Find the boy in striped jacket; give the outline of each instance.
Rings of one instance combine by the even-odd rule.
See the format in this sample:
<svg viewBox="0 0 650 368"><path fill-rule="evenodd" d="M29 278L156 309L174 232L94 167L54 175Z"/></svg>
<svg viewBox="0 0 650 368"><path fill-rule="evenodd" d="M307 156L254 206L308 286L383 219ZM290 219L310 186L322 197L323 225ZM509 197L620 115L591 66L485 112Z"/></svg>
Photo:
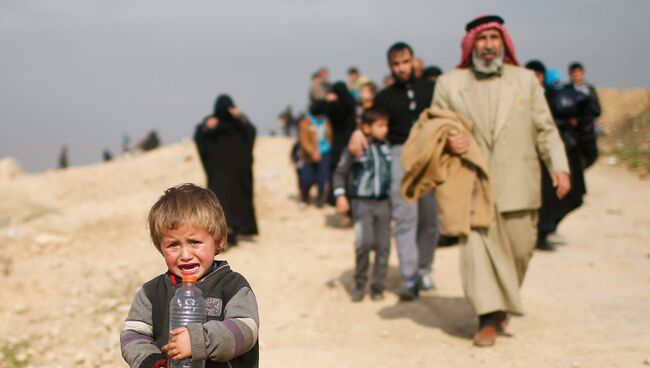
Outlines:
<svg viewBox="0 0 650 368"><path fill-rule="evenodd" d="M352 301L357 302L363 300L370 265L369 256L372 249L376 252L370 288L372 300L383 300L390 247L390 222L391 216L389 198L391 175L391 158L389 146L385 139L388 131L388 115L377 110L367 110L362 115L360 128L368 140L368 148L358 157L354 157L346 147L336 168L333 179L334 194L336 198L336 206L339 213L346 214L351 208L347 197L351 197L355 237L355 287L351 294Z"/></svg>
<svg viewBox="0 0 650 368"><path fill-rule="evenodd" d="M258 333L259 319L256 299L249 284L243 276L231 270L227 262L213 259L224 249L227 236L227 228L224 212L216 196L210 191L192 184L184 184L166 190L164 194L151 208L148 219L152 241L165 260L168 270L145 284L137 291L120 335L122 356L131 368L156 368L167 367L168 359L179 360L191 357L192 361L206 361L205 367L258 367L259 355ZM202 290L207 306L207 323L191 323L186 327L169 330L169 308L170 302L184 275L195 275L198 279L196 286Z"/></svg>

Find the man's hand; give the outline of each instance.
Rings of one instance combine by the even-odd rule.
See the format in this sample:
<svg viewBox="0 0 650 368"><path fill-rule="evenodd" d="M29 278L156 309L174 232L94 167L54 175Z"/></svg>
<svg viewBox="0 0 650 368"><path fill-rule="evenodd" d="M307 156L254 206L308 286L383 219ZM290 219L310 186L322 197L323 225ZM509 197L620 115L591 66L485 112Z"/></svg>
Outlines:
<svg viewBox="0 0 650 368"><path fill-rule="evenodd" d="M218 124L218 118L214 117L210 117L205 120L205 127L209 129L215 129Z"/></svg>
<svg viewBox="0 0 650 368"><path fill-rule="evenodd" d="M349 202L345 196L346 195L341 195L336 198L336 209L338 213L342 214L346 214L348 213L350 208L349 203Z"/></svg>
<svg viewBox="0 0 650 368"><path fill-rule="evenodd" d="M170 331L170 341L160 349L167 354L171 359L175 360L179 360L191 357L192 354L190 337L187 328L183 327L179 327L181 328L176 328Z"/></svg>
<svg viewBox="0 0 650 368"><path fill-rule="evenodd" d="M368 141L366 137L361 130L357 129L352 133L348 143L348 148L350 152L353 156L358 157L362 154L364 150L368 148Z"/></svg>
<svg viewBox="0 0 650 368"><path fill-rule="evenodd" d="M469 147L469 139L462 133L457 130L453 129L448 132L446 146L453 154L460 155L464 154L468 151Z"/></svg>
<svg viewBox="0 0 650 368"><path fill-rule="evenodd" d="M565 172L556 171L551 174L552 181L553 185L556 189L556 194L559 199L564 198L570 190L571 186L570 175Z"/></svg>
<svg viewBox="0 0 650 368"><path fill-rule="evenodd" d="M320 162L322 157L320 153L317 151L316 151L313 156L312 158L314 162Z"/></svg>

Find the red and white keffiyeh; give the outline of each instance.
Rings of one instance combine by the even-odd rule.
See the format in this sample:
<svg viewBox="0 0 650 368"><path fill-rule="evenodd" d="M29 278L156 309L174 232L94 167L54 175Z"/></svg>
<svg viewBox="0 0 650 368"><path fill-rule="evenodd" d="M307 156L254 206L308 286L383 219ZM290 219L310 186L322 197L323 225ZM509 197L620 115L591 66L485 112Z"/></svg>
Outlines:
<svg viewBox="0 0 650 368"><path fill-rule="evenodd" d="M462 54L461 61L457 66L459 68L469 68L472 64L472 53L477 36L483 31L489 29L495 29L499 30L503 38L505 50L504 62L518 67L519 63L515 55L515 48L510 35L501 21L491 19L495 18L501 19L496 16L480 16L470 23L479 23L479 24L468 30L461 43ZM479 21L482 17L490 20L483 22Z"/></svg>

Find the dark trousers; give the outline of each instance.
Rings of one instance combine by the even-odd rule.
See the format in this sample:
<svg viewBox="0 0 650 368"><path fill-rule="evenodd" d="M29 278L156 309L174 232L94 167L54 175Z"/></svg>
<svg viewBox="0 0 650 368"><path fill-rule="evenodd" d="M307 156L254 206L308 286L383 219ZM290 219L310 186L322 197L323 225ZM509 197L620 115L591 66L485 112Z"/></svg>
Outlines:
<svg viewBox="0 0 650 368"><path fill-rule="evenodd" d="M326 187L328 181L330 168L330 153L326 153L321 156L321 160L316 163L305 163L300 170L300 183L302 195L304 197L301 199L305 202L308 198L309 191L313 184L317 184L318 188L319 198L324 198Z"/></svg>
<svg viewBox="0 0 650 368"><path fill-rule="evenodd" d="M357 288L364 288L368 280L368 273L370 265L370 254L373 249L375 252L375 257L372 275L371 290L375 292L383 292L385 288L385 282L388 266L388 262L390 250L390 226L391 214L389 200L387 199L380 200L372 199L353 199L352 203L355 237L355 273L354 277Z"/></svg>

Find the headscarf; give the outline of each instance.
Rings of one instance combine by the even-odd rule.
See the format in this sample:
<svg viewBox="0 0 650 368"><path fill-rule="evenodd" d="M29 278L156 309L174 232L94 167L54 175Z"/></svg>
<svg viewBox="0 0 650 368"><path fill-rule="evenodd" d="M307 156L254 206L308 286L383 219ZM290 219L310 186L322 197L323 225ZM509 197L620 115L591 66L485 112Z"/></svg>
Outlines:
<svg viewBox="0 0 650 368"><path fill-rule="evenodd" d="M214 116L218 118L220 122L221 121L229 121L234 119L229 110L230 108L235 107L235 105L232 99L229 95L222 94L218 96L214 106Z"/></svg>
<svg viewBox="0 0 650 368"><path fill-rule="evenodd" d="M341 81L337 81L332 87L332 93L336 94L340 102L345 104L346 106L350 106L354 107L356 105L356 101L353 96L348 89L346 84Z"/></svg>
<svg viewBox="0 0 650 368"><path fill-rule="evenodd" d="M548 68L545 74L545 84L549 86L558 86L561 84L562 76L561 72L559 69L555 68Z"/></svg>
<svg viewBox="0 0 650 368"><path fill-rule="evenodd" d="M327 105L323 100L315 100L317 101L312 101L309 106L309 113L315 116L321 116L325 114Z"/></svg>
<svg viewBox="0 0 650 368"><path fill-rule="evenodd" d="M494 15L485 15L477 18L470 22L466 26L466 33L461 43L462 55L460 63L456 66L459 68L469 68L472 64L472 53L478 34L487 29L498 29L502 35L505 54L504 57L504 62L518 67L519 63L516 58L514 45L508 32L504 25L504 21L501 17Z"/></svg>

